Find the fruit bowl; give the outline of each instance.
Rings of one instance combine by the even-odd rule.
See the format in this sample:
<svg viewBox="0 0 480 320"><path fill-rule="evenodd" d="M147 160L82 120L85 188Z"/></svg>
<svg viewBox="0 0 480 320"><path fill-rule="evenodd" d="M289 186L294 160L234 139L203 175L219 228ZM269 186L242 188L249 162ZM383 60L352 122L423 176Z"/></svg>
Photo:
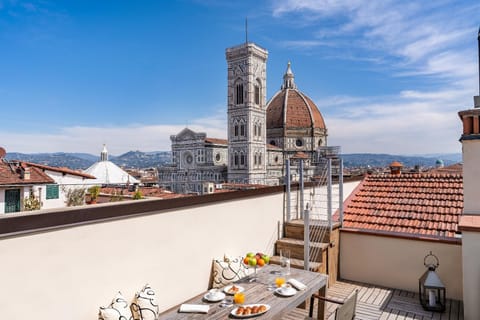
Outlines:
<svg viewBox="0 0 480 320"><path fill-rule="evenodd" d="M267 255L259 252L255 254L252 252L248 252L243 259L243 263L246 268L252 268L254 269L254 273L250 281L252 282L256 282L257 280L257 268L261 268L269 263L271 257Z"/></svg>

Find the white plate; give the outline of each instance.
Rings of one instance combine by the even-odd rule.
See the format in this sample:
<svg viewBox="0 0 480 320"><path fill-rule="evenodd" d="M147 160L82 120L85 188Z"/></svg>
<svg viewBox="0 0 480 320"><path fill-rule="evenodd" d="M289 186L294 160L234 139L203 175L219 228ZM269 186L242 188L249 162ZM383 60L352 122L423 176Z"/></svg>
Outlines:
<svg viewBox="0 0 480 320"><path fill-rule="evenodd" d="M210 302L217 302L223 300L226 296L223 292L219 291L213 298L210 294L211 293L207 293L204 295L204 299Z"/></svg>
<svg viewBox="0 0 480 320"><path fill-rule="evenodd" d="M267 312L271 308L270 305L264 304L249 304L243 306L244 308L247 307L251 307L255 306L264 305L266 306L266 310L262 312L257 313L248 315L238 315L236 314L237 310L239 307L234 308L231 312L231 316L232 315L237 318L248 318L258 316L263 314Z"/></svg>
<svg viewBox="0 0 480 320"><path fill-rule="evenodd" d="M282 288L278 288L274 291L279 295L287 297L295 295L297 292L297 290L291 287L287 289Z"/></svg>
<svg viewBox="0 0 480 320"><path fill-rule="evenodd" d="M229 285L225 287L224 287L223 291L227 294L230 295L234 295L234 293L228 291L235 285ZM244 290L244 288L240 286L236 285L235 286L237 289L238 287L238 291L236 292L243 292Z"/></svg>

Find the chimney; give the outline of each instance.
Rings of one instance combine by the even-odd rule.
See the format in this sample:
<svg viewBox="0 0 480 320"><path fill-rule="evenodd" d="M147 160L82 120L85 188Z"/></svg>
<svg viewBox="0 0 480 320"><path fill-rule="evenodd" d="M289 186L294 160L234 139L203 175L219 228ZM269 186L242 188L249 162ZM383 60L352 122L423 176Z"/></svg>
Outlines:
<svg viewBox="0 0 480 320"><path fill-rule="evenodd" d="M390 173L397 176L401 175L401 171L403 167L403 166L400 162L394 161L389 165L390 169Z"/></svg>
<svg viewBox="0 0 480 320"><path fill-rule="evenodd" d="M22 167L22 176L23 180L30 180L31 174L31 168L29 167Z"/></svg>

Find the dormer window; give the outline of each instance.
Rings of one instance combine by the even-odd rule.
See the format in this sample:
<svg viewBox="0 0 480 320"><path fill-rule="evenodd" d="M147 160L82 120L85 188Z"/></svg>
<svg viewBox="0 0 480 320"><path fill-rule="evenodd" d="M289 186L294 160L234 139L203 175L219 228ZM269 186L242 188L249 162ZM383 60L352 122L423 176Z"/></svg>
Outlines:
<svg viewBox="0 0 480 320"><path fill-rule="evenodd" d="M236 85L235 90L235 104L243 104L244 102L244 98L243 100L244 94L243 84L241 83L240 83Z"/></svg>

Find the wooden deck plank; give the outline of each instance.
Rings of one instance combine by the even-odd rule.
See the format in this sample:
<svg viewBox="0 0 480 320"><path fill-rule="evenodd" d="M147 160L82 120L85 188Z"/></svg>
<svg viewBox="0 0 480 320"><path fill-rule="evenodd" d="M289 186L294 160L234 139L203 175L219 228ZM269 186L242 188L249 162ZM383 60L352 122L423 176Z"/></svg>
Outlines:
<svg viewBox="0 0 480 320"><path fill-rule="evenodd" d="M389 320L393 319L398 320L431 320L435 319L446 320L463 320L463 306L461 301L453 300L447 300L447 311L442 314L425 311L420 305L417 293L408 291L377 286L350 281L338 280L335 284L328 288L327 293L327 297L342 301L354 290L358 288L359 292L355 320ZM334 320L335 311L338 305L333 303L326 303L326 320ZM284 318L285 320L302 319L307 315L308 310L302 310L296 313L297 318Z"/></svg>
<svg viewBox="0 0 480 320"><path fill-rule="evenodd" d="M373 302L374 305L381 306L388 298L389 300L392 295L392 290L381 289L379 293Z"/></svg>

